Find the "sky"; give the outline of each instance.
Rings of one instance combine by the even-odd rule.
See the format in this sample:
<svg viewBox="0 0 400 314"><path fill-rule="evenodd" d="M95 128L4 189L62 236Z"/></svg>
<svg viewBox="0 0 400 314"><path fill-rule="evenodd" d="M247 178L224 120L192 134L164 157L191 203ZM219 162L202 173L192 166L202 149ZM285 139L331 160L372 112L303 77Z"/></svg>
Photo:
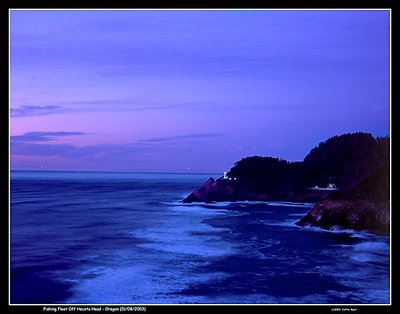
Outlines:
<svg viewBox="0 0 400 314"><path fill-rule="evenodd" d="M229 170L241 158L254 155L278 157L291 161L302 161L311 149L329 137L351 132L368 132L376 136L390 135L390 11L384 10L85 10L11 10L10 18L10 169L95 171L221 172Z"/></svg>

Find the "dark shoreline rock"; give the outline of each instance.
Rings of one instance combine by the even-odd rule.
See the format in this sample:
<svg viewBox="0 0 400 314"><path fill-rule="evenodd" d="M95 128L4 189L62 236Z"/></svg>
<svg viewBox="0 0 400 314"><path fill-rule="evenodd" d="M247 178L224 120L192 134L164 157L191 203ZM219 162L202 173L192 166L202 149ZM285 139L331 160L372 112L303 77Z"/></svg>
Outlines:
<svg viewBox="0 0 400 314"><path fill-rule="evenodd" d="M223 177L216 179L210 178L199 188L194 190L182 203L201 202L207 203L229 201L275 201L315 203L314 208L296 224L303 226L310 225L328 229L337 226L344 229L365 230L379 234L389 235L390 221L389 183L390 175L389 163L390 155L390 137L374 138L371 134L359 132L335 136L313 148L302 162L289 162L280 158L253 156L244 158L236 163ZM337 186L339 190L331 190L311 187L319 186L325 187L333 183Z"/></svg>
<svg viewBox="0 0 400 314"><path fill-rule="evenodd" d="M181 202L185 203L200 202L204 202L208 203L222 201L232 201L236 200L234 187L230 184L228 180L220 179L215 180L214 178L210 177L201 187L195 190L187 197Z"/></svg>
<svg viewBox="0 0 400 314"><path fill-rule="evenodd" d="M202 202L209 203L227 201L273 201L304 202L315 203L312 209L301 219L296 224L300 226L314 226L326 229L331 229L337 227L342 229L365 230L380 235L389 235L390 230L389 178L387 169L384 168L374 172L374 174L365 178L357 185L349 189L328 191L307 189L296 193L284 193L276 194L257 193L251 189L242 186L240 182L221 178L217 179L210 178L199 188L194 191L182 201L183 203Z"/></svg>
<svg viewBox="0 0 400 314"><path fill-rule="evenodd" d="M316 190L306 189L301 191L288 193L284 192L278 193L257 192L252 189L242 185L240 181L236 181L220 178L216 180L214 178L210 177L201 187L195 190L181 202L183 203L202 202L206 203L219 202L250 201L276 201L299 202L306 202L313 203L322 199L330 195L334 191L324 190Z"/></svg>
<svg viewBox="0 0 400 314"><path fill-rule="evenodd" d="M316 203L313 208L301 219L296 224L300 226L314 226L326 229L330 229L337 226L343 229L351 229L359 231L365 230L380 235L389 235L390 215L388 202L375 203L366 201L330 200L326 200Z"/></svg>
<svg viewBox="0 0 400 314"><path fill-rule="evenodd" d="M352 188L341 191L336 191L329 196L315 204L313 208L300 220L296 224L302 226L315 226L327 229L338 226L344 229L364 230L381 235L389 235L390 231L390 217L389 184L389 170L385 168L381 168L362 180L359 184Z"/></svg>

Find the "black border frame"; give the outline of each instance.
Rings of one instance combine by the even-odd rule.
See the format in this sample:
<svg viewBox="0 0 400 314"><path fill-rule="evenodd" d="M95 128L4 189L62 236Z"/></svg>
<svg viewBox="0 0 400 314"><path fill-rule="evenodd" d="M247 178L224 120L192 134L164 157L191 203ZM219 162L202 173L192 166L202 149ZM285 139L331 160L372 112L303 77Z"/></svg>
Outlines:
<svg viewBox="0 0 400 314"><path fill-rule="evenodd" d="M338 312L348 312L352 309L357 309L351 313L398 313L398 299L399 291L398 256L397 223L399 219L398 214L399 210L395 192L399 188L393 174L397 172L399 157L395 149L398 136L397 125L394 120L397 116L397 93L396 86L397 76L394 70L398 63L396 58L399 54L397 45L398 11L391 0L371 1L353 0L349 1L321 0L256 0L244 1L240 0L222 1L198 0L187 3L181 3L174 1L149 1L136 3L122 0L106 1L85 0L81 1L69 1L61 0L57 1L1 0L0 5L0 41L3 52L0 59L1 96L3 101L1 116L3 120L0 134L1 154L0 180L2 208L0 212L0 222L5 225L1 230L1 260L2 264L0 280L0 302L2 313L26 312L31 313L50 313L43 311L43 305L9 305L8 295L9 253L9 232L8 227L9 215L8 211L10 198L9 189L9 55L9 9L147 9L187 9L230 9L234 8L243 9L365 9L391 9L392 32L391 41L391 74L392 78L391 109L391 183L392 232L391 241L392 289L391 293L392 299L392 305L350 305L346 306L318 305L162 305L144 305L147 312L187 313L211 311L244 311L252 313L278 312L282 310L292 312L319 313L330 313L339 308ZM69 305L64 305L68 313L77 311L68 311ZM121 305L108 307L119 308ZM84 305L89 307L98 305Z"/></svg>

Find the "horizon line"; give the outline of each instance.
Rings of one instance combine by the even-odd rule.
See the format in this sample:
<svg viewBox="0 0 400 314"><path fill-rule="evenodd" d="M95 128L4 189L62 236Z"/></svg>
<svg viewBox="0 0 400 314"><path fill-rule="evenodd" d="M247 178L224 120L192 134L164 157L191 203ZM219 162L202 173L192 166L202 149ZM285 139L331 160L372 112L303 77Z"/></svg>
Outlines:
<svg viewBox="0 0 400 314"><path fill-rule="evenodd" d="M73 172L77 173L86 172L90 172L117 173L133 173L154 174L213 174L222 173L223 175L223 171L221 172L212 171L204 172L194 172L186 171L188 172L168 171L134 171L124 170L126 171L120 170L71 170L67 170L35 169L9 169L9 172L16 171L21 171L50 172Z"/></svg>

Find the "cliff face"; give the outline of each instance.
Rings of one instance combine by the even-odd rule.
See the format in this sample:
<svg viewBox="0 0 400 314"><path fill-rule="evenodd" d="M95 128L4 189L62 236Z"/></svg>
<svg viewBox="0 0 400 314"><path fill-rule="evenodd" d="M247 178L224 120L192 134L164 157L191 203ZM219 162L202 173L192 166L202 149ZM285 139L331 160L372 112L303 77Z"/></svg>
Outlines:
<svg viewBox="0 0 400 314"><path fill-rule="evenodd" d="M363 179L357 186L341 191L337 191L333 193L314 205L307 215L297 222L296 224L303 226L316 226L327 229L338 226L344 229L365 230L375 233L385 235L389 234L390 221L389 182L388 169L384 168Z"/></svg>
<svg viewBox="0 0 400 314"><path fill-rule="evenodd" d="M345 189L354 186L377 169L383 167L388 164L389 150L389 138L373 138L369 133L354 133L333 137L313 148L302 162L290 162L278 158L254 156L244 158L236 163L227 174L232 180L220 179L209 181L186 198L183 202L198 202L248 200L277 200L314 202L331 193L329 192L313 191L308 188L315 186L326 186L330 183L335 183L339 189Z"/></svg>
<svg viewBox="0 0 400 314"><path fill-rule="evenodd" d="M343 229L364 230L383 235L388 235L390 223L389 202L381 202L379 203L362 200L353 201L341 200L340 201L324 200L325 201L318 202L308 214L295 224L302 226L313 226L320 227L324 229L330 229L335 227L339 227Z"/></svg>
<svg viewBox="0 0 400 314"><path fill-rule="evenodd" d="M293 192L285 193L287 192L267 191L257 190L240 182L220 178L216 180L209 178L202 186L194 191L182 201L183 203L202 202L207 203L225 201L243 201L247 200L256 201L277 201L275 200L294 202L315 202L331 194L334 191L323 191L307 189L303 191Z"/></svg>
<svg viewBox="0 0 400 314"><path fill-rule="evenodd" d="M244 158L236 163L228 173L228 179L220 178L215 181L212 177L182 201L186 203L200 202L241 201L245 200L270 201L317 202L313 209L297 223L301 225L311 225L327 228L337 226L359 230L367 230L381 234L389 234L389 138L374 138L368 133L354 133L333 137L313 148L302 162L290 162L277 158L256 156ZM326 186L334 182L339 190L312 190L312 186Z"/></svg>
<svg viewBox="0 0 400 314"><path fill-rule="evenodd" d="M232 201L236 200L236 196L235 187L230 184L230 181L221 179L215 180L213 178L209 178L203 185L203 186L199 188L194 191L187 197L183 201L184 203L199 202L228 201Z"/></svg>

